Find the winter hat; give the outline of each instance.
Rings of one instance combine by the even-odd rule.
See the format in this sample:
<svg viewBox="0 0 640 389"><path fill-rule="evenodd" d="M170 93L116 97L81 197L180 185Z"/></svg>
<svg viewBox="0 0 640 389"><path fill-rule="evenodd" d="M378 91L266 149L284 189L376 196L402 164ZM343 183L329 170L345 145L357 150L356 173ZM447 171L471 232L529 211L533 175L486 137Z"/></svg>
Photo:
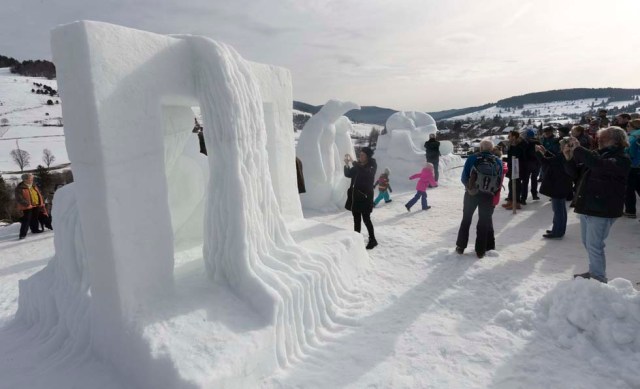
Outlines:
<svg viewBox="0 0 640 389"><path fill-rule="evenodd" d="M432 133L429 135L430 140L431 139L435 139L436 138L436 134Z"/></svg>
<svg viewBox="0 0 640 389"><path fill-rule="evenodd" d="M634 130L640 129L640 119L633 119L627 124Z"/></svg>
<svg viewBox="0 0 640 389"><path fill-rule="evenodd" d="M385 168L383 174L384 174L388 176L390 175L390 170L389 168Z"/></svg>
<svg viewBox="0 0 640 389"><path fill-rule="evenodd" d="M526 131L526 137L529 138L534 138L535 136L535 132L531 129L530 129Z"/></svg>
<svg viewBox="0 0 640 389"><path fill-rule="evenodd" d="M561 137L569 136L570 130L570 128L568 127L560 127L559 129L558 127L558 132Z"/></svg>
<svg viewBox="0 0 640 389"><path fill-rule="evenodd" d="M360 149L360 152L364 152L367 156L369 158L371 158L372 157L374 153L372 149L368 147L364 147Z"/></svg>

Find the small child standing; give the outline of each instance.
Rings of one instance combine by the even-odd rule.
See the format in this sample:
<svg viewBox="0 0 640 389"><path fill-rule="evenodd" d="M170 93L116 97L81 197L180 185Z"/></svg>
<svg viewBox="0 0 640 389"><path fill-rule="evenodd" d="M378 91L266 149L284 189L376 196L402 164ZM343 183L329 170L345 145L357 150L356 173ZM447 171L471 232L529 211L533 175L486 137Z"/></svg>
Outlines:
<svg viewBox="0 0 640 389"><path fill-rule="evenodd" d="M416 194L405 206L409 213L411 207L421 198L421 204L423 210L427 210L431 208L427 203L427 195L426 190L428 186L437 186L434 176L434 168L433 164L427 162L421 172L413 175L409 177L410 181L416 178L420 178L419 179L416 185Z"/></svg>
<svg viewBox="0 0 640 389"><path fill-rule="evenodd" d="M374 184L374 188L378 186L379 193L374 202L375 207L383 198L386 204L392 201L390 198L389 193L393 191L390 185L389 178L390 172L388 168L385 168L383 172L378 179Z"/></svg>

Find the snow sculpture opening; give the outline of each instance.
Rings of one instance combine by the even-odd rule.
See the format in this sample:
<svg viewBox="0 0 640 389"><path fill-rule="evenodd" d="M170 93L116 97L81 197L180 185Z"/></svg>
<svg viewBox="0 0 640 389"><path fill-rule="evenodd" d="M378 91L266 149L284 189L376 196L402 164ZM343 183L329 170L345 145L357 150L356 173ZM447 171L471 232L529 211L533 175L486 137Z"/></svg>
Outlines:
<svg viewBox="0 0 640 389"><path fill-rule="evenodd" d="M230 381L249 387L276 367L289 365L341 324L351 324L350 312L358 303L358 295L348 290L350 282L368 263L362 239L356 234L304 220L296 185L290 73L285 69L248 62L230 47L207 38L194 36L164 36L103 23L82 21L56 28L52 33L52 47L62 99L67 150L74 169L75 183L56 197L55 212L65 212L56 218L56 256L43 271L22 283L17 321L62 339L70 338L75 350L92 350L142 387L162 388L223 386ZM198 154L192 132L194 105L202 109L208 158ZM174 269L175 252L202 244L202 261ZM221 320L229 317L245 317L251 330L238 330ZM77 334L64 319L65 312L82 312L73 325L84 330ZM73 278L65 287L48 289L47 285L59 285L62 276ZM206 342L214 342L215 358L206 353ZM187 359L178 357L186 346L193 343ZM197 313L206 307L212 316L203 320ZM212 282L202 282L198 276L206 272ZM322 237L308 236L311 229Z"/></svg>
<svg viewBox="0 0 640 389"><path fill-rule="evenodd" d="M387 133L378 137L376 153L379 169L387 167L391 170L393 187L408 189L416 185L409 182L404 178L412 174L420 171L426 161L426 153L423 144L429 139L429 135L438 133L435 120L428 114L421 112L396 112L387 119L386 124ZM445 181L451 177L457 177L459 173L452 169L462 166L463 162L459 156L453 155L453 144L448 141L440 141L440 151L441 155L439 164L440 182Z"/></svg>
<svg viewBox="0 0 640 389"><path fill-rule="evenodd" d="M348 111L361 108L355 103L336 100L329 100L320 111L311 117L305 125L299 138L296 153L303 165L305 180L306 193L301 196L302 203L305 208L322 210L343 208L346 200L346 194L350 181L344 177L343 168L344 164L343 159L346 154L350 154L355 161L354 149L350 136L352 129L351 123L347 117L343 116Z"/></svg>

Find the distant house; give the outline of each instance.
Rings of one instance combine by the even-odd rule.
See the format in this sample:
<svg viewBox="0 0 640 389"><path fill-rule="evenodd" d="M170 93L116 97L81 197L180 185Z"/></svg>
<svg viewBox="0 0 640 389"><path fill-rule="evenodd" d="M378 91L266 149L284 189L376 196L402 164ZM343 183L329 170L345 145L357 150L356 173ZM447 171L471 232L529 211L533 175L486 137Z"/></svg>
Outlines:
<svg viewBox="0 0 640 389"><path fill-rule="evenodd" d="M470 128L471 126L471 124L466 123L468 124L463 124L461 127L461 129L466 130Z"/></svg>
<svg viewBox="0 0 640 389"><path fill-rule="evenodd" d="M447 134L451 133L451 130L447 128L441 130L437 130L437 133L442 134Z"/></svg>
<svg viewBox="0 0 640 389"><path fill-rule="evenodd" d="M503 134L507 134L515 129L515 127L513 126L507 126L509 127L505 127L502 131Z"/></svg>
<svg viewBox="0 0 640 389"><path fill-rule="evenodd" d="M491 134L497 134L500 130L500 126L496 126L490 129Z"/></svg>

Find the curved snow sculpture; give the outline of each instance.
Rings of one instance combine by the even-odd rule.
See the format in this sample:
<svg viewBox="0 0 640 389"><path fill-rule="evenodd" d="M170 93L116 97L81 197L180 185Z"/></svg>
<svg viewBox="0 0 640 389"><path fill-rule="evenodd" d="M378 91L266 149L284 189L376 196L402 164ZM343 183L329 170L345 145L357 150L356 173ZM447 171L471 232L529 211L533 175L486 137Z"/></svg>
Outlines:
<svg viewBox="0 0 640 389"><path fill-rule="evenodd" d="M75 184L55 197L56 255L48 267L22 284L18 320L48 336L56 330L59 341L69 338L96 353L142 387L164 388L221 386L230 379L254 387L241 379L258 379L275 367L289 365L339 324L350 324L349 311L358 304L356 295L348 290L349 281L366 265L367 256L360 237L346 230L331 236L334 231L315 223L334 244L323 251L310 251L298 242L320 238L306 236L289 228L309 229L310 222L303 220L296 184L290 73L284 69L248 62L230 47L207 38L191 36L164 36L97 22L78 22L56 28L52 33L52 46L62 98L67 149L74 168ZM221 311L239 309L238 297L252 310L242 317L258 312L267 330L229 331L227 326L214 323L220 313L213 309L214 318L192 320L187 327L157 324L169 319L197 316L193 300L206 304L198 294L206 292L207 299L226 304ZM175 338L188 328L195 334L210 334L202 343L234 339L241 344L228 346L237 353L221 363L195 346L188 362L172 355ZM201 235L203 261L182 271L179 275L197 278L204 270L217 288L204 284L187 301L177 289L190 287L192 282L178 282L174 277L174 258L181 246L192 247ZM201 106L208 157L197 155L191 107ZM62 316L67 309L80 312L73 324L45 320ZM331 133L318 142L336 147ZM335 122L341 114L325 113L327 121ZM217 344L211 348L225 358L224 347ZM252 362L249 354L263 358ZM72 281L57 288L68 277ZM201 361L192 356L204 353Z"/></svg>
<svg viewBox="0 0 640 389"><path fill-rule="evenodd" d="M296 153L302 162L304 171L306 192L301 198L303 207L322 210L341 207L344 203L348 186L342 170L344 155L349 154L355 157L349 134L352 128L348 118L341 116L351 110L361 108L355 103L336 100L329 100L318 113L311 117L305 125L299 138Z"/></svg>
<svg viewBox="0 0 640 389"><path fill-rule="evenodd" d="M428 139L430 134L438 132L435 121L430 115L422 112L396 112L388 118L386 123L387 133L379 136L376 152L379 168L389 167L397 179L392 179L394 187L403 188L412 186L402 176L408 176L420 170L425 161L425 153L424 144ZM440 149L441 155L439 166L440 180L447 179L449 175L449 171L463 164L461 158L452 154L453 146L451 142L445 141L440 141Z"/></svg>

